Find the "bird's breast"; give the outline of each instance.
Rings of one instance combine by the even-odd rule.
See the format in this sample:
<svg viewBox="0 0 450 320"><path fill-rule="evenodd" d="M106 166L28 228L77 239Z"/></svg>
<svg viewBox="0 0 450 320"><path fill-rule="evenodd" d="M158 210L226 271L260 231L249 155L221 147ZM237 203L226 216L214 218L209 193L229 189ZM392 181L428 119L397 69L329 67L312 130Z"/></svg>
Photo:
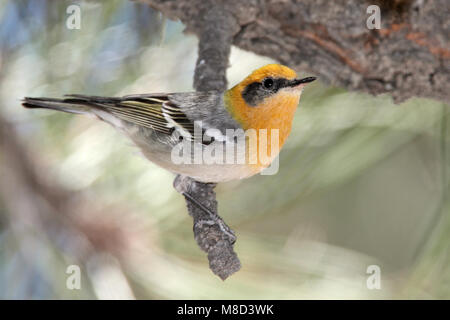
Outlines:
<svg viewBox="0 0 450 320"><path fill-rule="evenodd" d="M284 144L291 131L294 115L298 105L301 93L300 91L287 91L278 93L274 96L266 99L257 106L248 106L241 98L234 99L233 114L246 131L256 131L256 148L247 150L251 157L256 151L258 159L257 163L251 166L256 170L261 170L266 167L266 161L262 161L261 156L266 150L271 152L270 156L272 159L277 156L281 148ZM248 147L252 147L251 142Z"/></svg>

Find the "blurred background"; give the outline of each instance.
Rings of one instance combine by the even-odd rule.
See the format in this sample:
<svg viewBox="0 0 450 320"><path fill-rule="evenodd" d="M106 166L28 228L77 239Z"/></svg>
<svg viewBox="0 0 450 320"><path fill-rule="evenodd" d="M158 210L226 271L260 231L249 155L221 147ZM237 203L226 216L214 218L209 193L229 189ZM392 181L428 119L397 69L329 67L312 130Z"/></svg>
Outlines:
<svg viewBox="0 0 450 320"><path fill-rule="evenodd" d="M210 272L206 256L193 240L192 224L183 199L172 187L173 175L148 162L126 138L106 124L87 117L42 110L25 110L19 100L25 96L59 97L66 93L112 96L136 93L191 91L197 51L197 38L183 33L183 24L166 19L147 5L124 0L94 1L3 0L0 7L0 299L284 299L450 299L450 203L448 192L450 127L449 106L432 100L412 99L398 106L387 96L373 96L346 91L316 81L304 91L291 135L280 156L280 169L278 174L221 184L216 188L220 214L237 233L236 249L243 268L224 282ZM275 61L233 48L228 72L229 86L234 85L256 68ZM81 29L67 29L67 7L77 3L81 9ZM367 287L368 269L372 264L380 267L382 288L372 290ZM81 289L70 290L66 285L71 265L79 266L81 274Z"/></svg>

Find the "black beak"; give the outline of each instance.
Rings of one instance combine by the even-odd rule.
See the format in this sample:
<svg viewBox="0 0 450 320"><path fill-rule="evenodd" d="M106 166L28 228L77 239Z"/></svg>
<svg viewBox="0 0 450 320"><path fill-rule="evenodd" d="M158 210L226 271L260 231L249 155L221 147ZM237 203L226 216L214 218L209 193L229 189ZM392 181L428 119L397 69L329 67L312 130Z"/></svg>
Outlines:
<svg viewBox="0 0 450 320"><path fill-rule="evenodd" d="M299 79L295 79L290 81L288 85L288 86L293 87L297 86L301 84L304 84L312 82L318 78L314 77L305 77L307 78Z"/></svg>

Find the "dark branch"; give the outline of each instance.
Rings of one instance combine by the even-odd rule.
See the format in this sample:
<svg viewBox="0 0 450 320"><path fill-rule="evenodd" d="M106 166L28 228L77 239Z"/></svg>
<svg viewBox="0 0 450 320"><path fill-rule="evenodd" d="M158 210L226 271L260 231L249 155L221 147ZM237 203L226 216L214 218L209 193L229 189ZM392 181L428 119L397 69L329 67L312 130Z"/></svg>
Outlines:
<svg viewBox="0 0 450 320"><path fill-rule="evenodd" d="M374 94L388 93L398 102L414 97L427 97L447 102L449 97L450 70L449 29L445 23L447 0L424 1L406 0L376 0L330 1L304 0L299 1L219 0L212 1L192 0L165 1L161 0L139 0L152 6L172 19L179 19L186 25L186 31L195 33L200 38L199 53L194 81L195 88L200 91L211 90L224 90L226 86L225 72L231 43L243 49L274 58L282 63L300 71L308 71L320 77L322 81L351 90L367 92ZM381 7L381 30L368 30L366 23L368 16L367 7L373 3ZM195 189L210 196L202 199L208 201L215 200L211 186L198 184ZM194 224L201 220L200 209L191 207L190 213L194 218ZM229 245L224 252L232 252L231 242L224 241ZM217 240L216 249L221 246Z"/></svg>
<svg viewBox="0 0 450 320"><path fill-rule="evenodd" d="M199 182L187 177L178 175L173 183L176 190L184 195L186 199L188 212L193 217L194 223L193 231L195 239L202 250L208 253L208 257L210 269L223 280L240 269L240 262L237 256L233 250L233 245L236 239L234 233L225 223L217 213L217 206L216 195L214 191L215 184L208 184Z"/></svg>
<svg viewBox="0 0 450 320"><path fill-rule="evenodd" d="M175 189L185 196L189 213L193 218L194 228L193 226L194 236L201 249L208 253L210 269L223 280L240 269L240 262L236 254L233 250L233 245L236 240L234 233L225 223L217 213L217 206L216 195L214 191L215 184L202 183L188 177L178 175L174 182ZM227 14L228 11L217 2L212 1L203 10L202 20L198 21L200 30L199 35L199 50L194 79L194 86L197 91L207 91L211 90L224 91L227 85L226 74L233 30L236 30L237 23L231 14Z"/></svg>
<svg viewBox="0 0 450 320"><path fill-rule="evenodd" d="M325 82L351 90L367 92L374 94L388 93L399 103L411 97L426 97L448 102L450 89L450 45L448 35L450 31L447 22L448 0L423 1L411 0L388 0L319 1L315 0L257 1L225 0L219 4L237 20L230 30L233 44L243 49L274 58L282 63L300 71L309 71ZM211 6L211 1L197 0L179 0L175 2L159 0L139 0L149 4L162 12L170 18L179 19L186 25L187 31L193 32L203 39L208 37L201 23L206 7ZM369 30L365 24L369 15L366 8L373 3L381 7L381 30ZM212 43L206 42L202 45L212 48ZM210 39L215 37L209 32ZM214 43L220 47L221 42Z"/></svg>
<svg viewBox="0 0 450 320"><path fill-rule="evenodd" d="M199 43L198 56L194 78L194 86L197 91L206 91L215 90L222 91L226 90L227 85L226 74L226 70L228 66L228 59L230 52L233 32L238 24L230 13L229 15L221 5L215 5L209 8L205 8L206 12L202 26L199 32Z"/></svg>

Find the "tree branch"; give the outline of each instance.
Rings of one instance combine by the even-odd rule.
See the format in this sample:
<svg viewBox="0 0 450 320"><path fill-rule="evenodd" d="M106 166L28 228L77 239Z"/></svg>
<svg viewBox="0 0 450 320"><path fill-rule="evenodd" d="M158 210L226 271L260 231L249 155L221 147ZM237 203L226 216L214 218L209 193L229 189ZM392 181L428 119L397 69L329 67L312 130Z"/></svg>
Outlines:
<svg viewBox="0 0 450 320"><path fill-rule="evenodd" d="M223 280L240 269L240 262L236 254L233 250L233 245L236 240L235 234L225 223L217 213L217 206L216 195L214 191L215 184L208 184L199 182L189 177L179 175L175 178L174 185L175 189L184 195L187 203L187 208L189 213L193 218L194 227L193 228L195 239L202 250L207 252L209 261L210 269Z"/></svg>
<svg viewBox="0 0 450 320"><path fill-rule="evenodd" d="M193 218L194 225L193 229L195 239L202 250L208 253L210 269L223 280L240 269L240 262L236 254L233 250L233 245L236 240L234 233L226 224L218 214L216 196L214 190L215 184L202 183L188 177L178 175L174 182L175 189L185 196L188 212ZM200 30L199 35L199 43L198 58L194 78L194 86L197 91L208 91L212 90L223 91L227 88L226 73L233 31L237 29L237 23L233 16L223 7L219 1L213 1L199 10L203 10L202 19L198 21Z"/></svg>
<svg viewBox="0 0 450 320"><path fill-rule="evenodd" d="M241 1L237 0L180 0L176 1L152 0L140 0L162 12L171 19L179 19L186 25L186 30L199 36L199 57L197 61L194 85L197 90L224 90L226 86L225 72L231 44L250 51L273 58L297 70L313 72L324 82L351 90L374 94L389 93L397 103L412 97L426 97L448 102L450 87L450 70L449 29L445 9L448 0L423 1L411 0L361 0L345 1L303 0L299 1L289 0L280 1L258 0ZM205 212L188 202L189 211L194 218L194 231L200 246L209 253L212 248L220 248L223 243L227 244L223 257L233 256L231 238L224 233L222 238L215 234L220 228L210 233L209 229L197 227ZM215 226L219 226L216 205L213 186L187 180L181 192L189 190L195 198L210 204L213 214L208 221L213 221ZM366 24L368 18L367 7L374 4L381 8L381 30L369 30ZM202 245L203 241L210 238L215 239L212 247Z"/></svg>
<svg viewBox="0 0 450 320"><path fill-rule="evenodd" d="M447 14L448 0L427 1L411 0L362 0L344 1L304 0L300 1L286 0L282 1L254 0L245 1L235 0L211 1L234 16L236 23L231 30L233 44L243 49L274 58L284 64L297 70L308 71L319 77L321 81L351 90L367 92L372 94L389 93L397 103L412 97L426 97L448 102L450 89L450 45L448 35L450 31ZM198 0L180 0L175 2L159 0L139 0L150 5L173 19L180 19L186 26L186 30L197 34L200 38L205 37L201 23L205 7L214 5L210 1ZM366 12L368 5L378 5L381 9L381 29L369 30L366 25L367 18L371 15Z"/></svg>

